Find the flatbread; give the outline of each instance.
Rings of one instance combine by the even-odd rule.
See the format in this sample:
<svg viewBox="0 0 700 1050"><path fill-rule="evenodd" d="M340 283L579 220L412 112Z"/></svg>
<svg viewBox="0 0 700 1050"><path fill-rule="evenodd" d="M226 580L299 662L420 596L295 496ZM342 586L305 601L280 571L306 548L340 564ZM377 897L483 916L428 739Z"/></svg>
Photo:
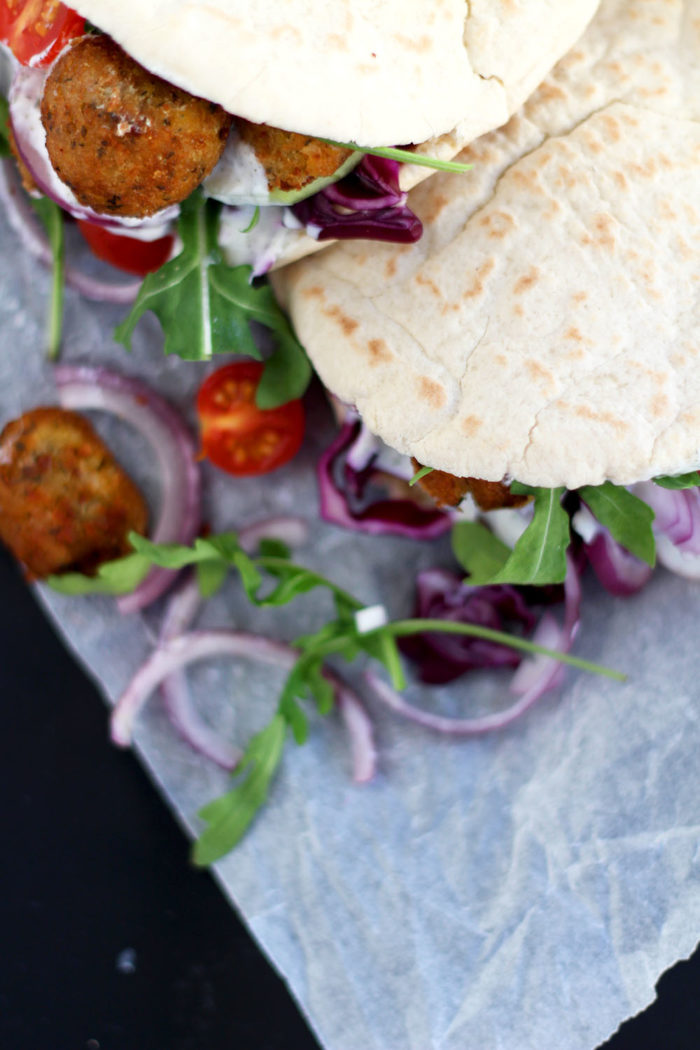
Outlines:
<svg viewBox="0 0 700 1050"><path fill-rule="evenodd" d="M77 0L78 11L117 40L132 55L151 70L195 94L212 99L239 116L291 130L369 146L420 143L459 129L451 148L458 149L475 136L502 124L582 32L596 9L599 0L326 0L321 4L306 0L257 0L89 0Z"/></svg>
<svg viewBox="0 0 700 1050"><path fill-rule="evenodd" d="M455 474L547 486L635 482L660 474L685 472L700 466L700 0L605 0L587 33L504 129L481 138L461 155L475 167L467 176L436 176L413 192L410 202L427 226L422 241L411 247L341 244L276 276L276 286L288 304L297 330L325 384L344 400L356 404L372 430L393 446L424 463Z"/></svg>

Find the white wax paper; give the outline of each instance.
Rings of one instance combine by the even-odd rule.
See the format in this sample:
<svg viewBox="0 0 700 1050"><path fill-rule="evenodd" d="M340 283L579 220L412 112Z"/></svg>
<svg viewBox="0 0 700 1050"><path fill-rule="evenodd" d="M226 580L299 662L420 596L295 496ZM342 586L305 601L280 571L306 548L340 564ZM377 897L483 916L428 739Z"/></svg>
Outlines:
<svg viewBox="0 0 700 1050"><path fill-rule="evenodd" d="M368 787L352 785L346 735L337 717L315 719L307 746L289 745L268 805L241 846L216 867L219 882L291 989L326 1050L591 1050L653 999L655 982L666 967L691 953L700 933L700 794L697 789L700 724L698 717L698 586L660 571L642 595L626 601L610 599L589 581L577 653L629 672L626 685L570 672L565 686L504 733L474 740L449 741L406 724L372 705L380 753L380 774ZM313 466L329 420L317 408L308 449L292 469L264 480L234 481L206 469L206 518L215 529L234 527L273 513L302 512L312 524L313 541L298 555L370 604L382 601L393 616L409 611L414 570L421 564L449 563L448 547L362 537L317 523ZM23 254L15 237L0 219L2 294L0 298L0 424L54 395L41 347L49 277ZM124 620L109 599L67 599L43 590L41 594L60 631L112 702L150 649L162 609ZM162 357L159 328L150 316L139 326L132 356L111 342L112 325L125 311L87 303L67 294L64 360L100 362L146 379L186 410L207 367ZM226 777L179 741L155 699L138 724L137 746L160 789L188 831L196 830L196 809L226 787ZM240 743L270 714L279 682L263 667L222 663L198 667L193 686L208 716ZM252 610L233 583L205 609L203 624L241 626L287 639L318 623L330 608L313 596L277 612ZM158 491L149 458L124 428L108 427L109 438L154 500ZM441 709L455 712L479 701L480 688L467 681L438 695Z"/></svg>

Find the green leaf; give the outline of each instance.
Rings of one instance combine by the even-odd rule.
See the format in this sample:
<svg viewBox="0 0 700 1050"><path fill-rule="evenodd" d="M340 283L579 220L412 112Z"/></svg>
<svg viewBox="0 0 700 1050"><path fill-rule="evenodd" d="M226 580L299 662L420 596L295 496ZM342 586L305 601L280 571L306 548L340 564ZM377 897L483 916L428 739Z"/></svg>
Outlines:
<svg viewBox="0 0 700 1050"><path fill-rule="evenodd" d="M485 579L493 577L503 568L511 554L511 549L504 543L481 522L462 521L454 525L451 534L452 550L458 562L471 576Z"/></svg>
<svg viewBox="0 0 700 1050"><path fill-rule="evenodd" d="M260 539L259 550L260 555L274 558L289 559L291 554L290 548L281 540L273 538L264 537Z"/></svg>
<svg viewBox="0 0 700 1050"><path fill-rule="evenodd" d="M249 600L257 604L257 594L262 582L262 578L250 557L243 550L239 550L234 553L232 560L234 565L239 572L244 589Z"/></svg>
<svg viewBox="0 0 700 1050"><path fill-rule="evenodd" d="M378 628L376 632L369 633L366 635L356 634L353 640L358 648L383 664L389 672L393 687L399 690L406 688L407 683L396 640L385 630Z"/></svg>
<svg viewBox="0 0 700 1050"><path fill-rule="evenodd" d="M193 861L199 866L209 865L224 856L239 842L258 811L266 801L272 780L281 760L286 733L287 723L282 714L277 713L268 725L251 739L239 768L242 779L233 790L205 806L198 814L209 826L200 836L194 846Z"/></svg>
<svg viewBox="0 0 700 1050"><path fill-rule="evenodd" d="M78 573L67 573L49 576L45 582L51 589L67 595L80 596L95 594L106 594L115 595L131 593L145 577L151 565L150 559L139 554L135 553L101 565L95 576L88 576Z"/></svg>
<svg viewBox="0 0 700 1050"><path fill-rule="evenodd" d="M488 575L476 574L469 579L470 584L478 585L494 583L507 583L527 585L541 585L563 582L567 572L566 553L570 541L569 518L561 504L564 488L549 489L528 487L514 482L510 490L517 494L525 494L534 496L534 509L531 521L516 543L508 558L498 571Z"/></svg>
<svg viewBox="0 0 700 1050"><path fill-rule="evenodd" d="M247 227L246 227L240 232L245 233L251 232L257 225L260 219L261 211L260 206L256 206L254 210L253 215Z"/></svg>
<svg viewBox="0 0 700 1050"><path fill-rule="evenodd" d="M322 660L319 658L308 667L306 678L311 695L315 698L318 710L321 715L327 715L332 711L334 704L334 692L332 684L323 673Z"/></svg>
<svg viewBox="0 0 700 1050"><path fill-rule="evenodd" d="M255 321L271 330L276 337L277 346L265 368L258 390L259 407L273 407L302 395L310 379L311 367L269 285L261 282L251 283L252 267L243 265L232 267L224 263L218 243L220 205L196 192L182 203L178 229L184 247L178 256L145 278L131 312L115 331L115 338L130 350L134 329L145 312L152 311L160 321L165 336L164 351L189 360L207 360L220 353L235 353L261 359L261 355L249 325Z"/></svg>
<svg viewBox="0 0 700 1050"><path fill-rule="evenodd" d="M412 487L422 479L428 475L433 472L434 468L427 466L422 466L412 477L409 482L409 486Z"/></svg>
<svg viewBox="0 0 700 1050"><path fill-rule="evenodd" d="M660 476L653 478L654 483L664 488L669 489L676 490L695 487L700 485L700 472L695 471L686 474L673 476Z"/></svg>
<svg viewBox="0 0 700 1050"><path fill-rule="evenodd" d="M656 559L655 541L652 529L654 513L650 506L622 487L606 482L598 486L584 486L578 490L578 494L600 523L608 529L615 540L631 553L653 567Z"/></svg>
<svg viewBox="0 0 700 1050"><path fill-rule="evenodd" d="M0 95L0 156L6 156L11 155L9 131L9 106L6 98Z"/></svg>
<svg viewBox="0 0 700 1050"><path fill-rule="evenodd" d="M36 199L30 197L30 203L46 229L52 253L52 287L49 305L47 328L47 353L50 360L56 360L60 349L62 333L65 281L65 258L64 213L58 205L46 197Z"/></svg>
<svg viewBox="0 0 700 1050"><path fill-rule="evenodd" d="M199 591L202 597L206 599L211 597L218 592L225 581L228 571L228 565L222 560L209 560L197 563L196 572Z"/></svg>
<svg viewBox="0 0 700 1050"><path fill-rule="evenodd" d="M432 169L461 174L472 170L473 165L452 161L447 161L415 153L410 150L392 147L367 147L355 143L337 142L333 140L323 139L326 143L337 147L361 152L367 154L394 160L404 163L427 167Z"/></svg>

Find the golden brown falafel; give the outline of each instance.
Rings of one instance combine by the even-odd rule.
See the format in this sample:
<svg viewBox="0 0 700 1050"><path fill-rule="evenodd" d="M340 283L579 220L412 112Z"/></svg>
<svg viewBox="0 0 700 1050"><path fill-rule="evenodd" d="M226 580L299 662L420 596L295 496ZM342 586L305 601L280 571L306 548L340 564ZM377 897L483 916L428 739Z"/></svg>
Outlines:
<svg viewBox="0 0 700 1050"><path fill-rule="evenodd" d="M331 176L345 162L352 152L329 144L307 135L287 131L264 124L253 124L241 118L235 118L236 127L242 139L251 146L266 172L270 191L298 191L319 178Z"/></svg>
<svg viewBox="0 0 700 1050"><path fill-rule="evenodd" d="M130 552L127 536L130 531L145 533L148 517L147 508L139 491L85 418L73 412L54 407L39 407L7 424L0 435L0 539L24 565L32 579L72 569L92 573L103 562Z"/></svg>
<svg viewBox="0 0 700 1050"><path fill-rule="evenodd" d="M41 109L49 156L58 175L73 191L80 202L100 213L137 217L148 216L187 197L219 161L231 124L231 117L218 105L191 95L146 71L107 36L87 36L76 41L57 61L47 79Z"/></svg>

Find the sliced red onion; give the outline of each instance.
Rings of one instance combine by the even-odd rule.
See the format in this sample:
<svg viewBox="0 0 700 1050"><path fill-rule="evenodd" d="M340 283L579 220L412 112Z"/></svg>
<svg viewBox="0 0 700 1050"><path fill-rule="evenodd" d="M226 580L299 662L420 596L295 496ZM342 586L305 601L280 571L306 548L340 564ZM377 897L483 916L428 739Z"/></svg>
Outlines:
<svg viewBox="0 0 700 1050"><path fill-rule="evenodd" d="M406 195L399 187L399 165L396 161L366 155L354 170L342 179L292 207L293 214L306 228L308 234L318 240L359 238L399 243L413 243L421 237L423 230L422 223L406 204Z"/></svg>
<svg viewBox="0 0 700 1050"><path fill-rule="evenodd" d="M276 666L290 672L298 656L290 646L253 634L223 630L186 632L158 646L136 673L113 709L111 721L111 733L113 741L120 746L128 746L131 741L134 722L139 712L151 694L161 683L175 672L191 663L210 657L225 656L251 659Z"/></svg>
<svg viewBox="0 0 700 1050"><path fill-rule="evenodd" d="M423 619L432 619L473 624L497 630L516 624L526 632L532 631L536 618L521 591L510 585L473 586L454 573L440 569L428 569L419 573L416 582L416 597L414 616ZM447 684L470 670L482 668L517 667L522 659L522 653L499 644L473 637L436 632L426 632L400 639L399 644L402 651L419 666L419 680L431 684Z"/></svg>
<svg viewBox="0 0 700 1050"><path fill-rule="evenodd" d="M544 693L558 685L561 680L563 665L553 658L538 654L523 661L513 677L510 690L517 698L514 703L500 711L473 718L454 718L438 715L414 706L373 672L368 672L365 677L377 697L391 709L409 720L441 734L457 736L474 736L505 728L529 710ZM578 574L572 562L569 558L565 586L565 609L563 626L559 628L550 613L545 613L532 640L565 653L571 649L579 625L581 589Z"/></svg>
<svg viewBox="0 0 700 1050"><path fill-rule="evenodd" d="M627 597L636 593L646 585L653 573L653 568L633 555L615 541L607 529L602 529L585 548L587 557L599 581L608 592L618 597Z"/></svg>
<svg viewBox="0 0 700 1050"><path fill-rule="evenodd" d="M279 667L289 673L300 654L290 646L258 635L228 630L210 630L185 633L161 643L139 669L115 705L111 718L111 738L118 746L128 746L131 742L135 719L153 691L189 664L209 657L228 656L249 659ZM328 677L333 686L340 713L349 732L353 759L353 775L356 782L365 782L374 774L376 756L371 723L359 699L350 688L335 675L329 672ZM171 613L170 624L174 625L191 611L192 596L186 594L181 605Z"/></svg>
<svg viewBox="0 0 700 1050"><path fill-rule="evenodd" d="M41 193L52 200L75 218L92 222L114 232L123 232L128 229L137 230L147 229L152 231L154 236L162 236L167 233L169 224L177 218L180 209L177 205L171 206L152 216L141 218L102 215L79 202L72 191L57 175L50 160L46 147L45 134L41 119L40 106L48 70L19 66L15 72L9 94L9 116L17 150Z"/></svg>
<svg viewBox="0 0 700 1050"><path fill-rule="evenodd" d="M232 771L241 759L242 752L222 737L200 717L192 701L187 679L183 670L178 670L165 678L160 687L165 707L171 722L183 739L195 750L228 771ZM203 602L194 573L189 573L174 592L166 608L159 637L160 647L185 631L192 625Z"/></svg>
<svg viewBox="0 0 700 1050"><path fill-rule="evenodd" d="M45 266L52 266L52 253L47 236L29 203L27 196L21 187L14 163L8 158L2 158L0 165L0 198L5 206L7 216L11 227L19 237L26 251ZM84 273L67 263L64 270L66 284L90 300L125 305L134 301L141 286L141 279L133 279L119 283L100 279Z"/></svg>
<svg viewBox="0 0 700 1050"><path fill-rule="evenodd" d="M700 491L697 487L677 490L667 489L652 482L646 482L636 486L634 492L647 503L655 513L654 526L655 531L666 536L670 542L683 552L692 555L700 555Z"/></svg>
<svg viewBox="0 0 700 1050"><path fill-rule="evenodd" d="M336 438L320 458L317 469L318 475L321 517L326 521L357 531L373 535L396 535L417 539L433 539L449 531L452 521L450 514L433 507L427 508L408 498L380 499L362 506L354 506L355 501L362 499L374 475L371 462L361 472L351 466L347 458L362 432L362 423L354 418L344 424Z"/></svg>
<svg viewBox="0 0 700 1050"><path fill-rule="evenodd" d="M94 409L110 412L131 425L144 437L152 448L160 468L162 487L161 503L152 534L153 542L191 544L198 533L200 522L200 494L201 484L195 443L177 412L161 397L139 380L118 375L105 370L83 366L59 365L53 370L61 405L66 408L79 410ZM175 574L172 570L153 568L133 592L118 599L118 608L125 614L143 609L163 594L173 581Z"/></svg>
<svg viewBox="0 0 700 1050"><path fill-rule="evenodd" d="M326 676L331 682L334 688L335 698L339 712L350 738L353 773L353 780L357 783L367 783L375 776L377 764L377 750L375 745L373 724L363 704L357 694L335 674L326 671Z"/></svg>
<svg viewBox="0 0 700 1050"><path fill-rule="evenodd" d="M241 546L248 554L256 551L262 539L273 539L281 541L291 549L301 547L307 542L309 533L308 523L305 519L295 516L275 516L252 523L238 530L238 540Z"/></svg>

